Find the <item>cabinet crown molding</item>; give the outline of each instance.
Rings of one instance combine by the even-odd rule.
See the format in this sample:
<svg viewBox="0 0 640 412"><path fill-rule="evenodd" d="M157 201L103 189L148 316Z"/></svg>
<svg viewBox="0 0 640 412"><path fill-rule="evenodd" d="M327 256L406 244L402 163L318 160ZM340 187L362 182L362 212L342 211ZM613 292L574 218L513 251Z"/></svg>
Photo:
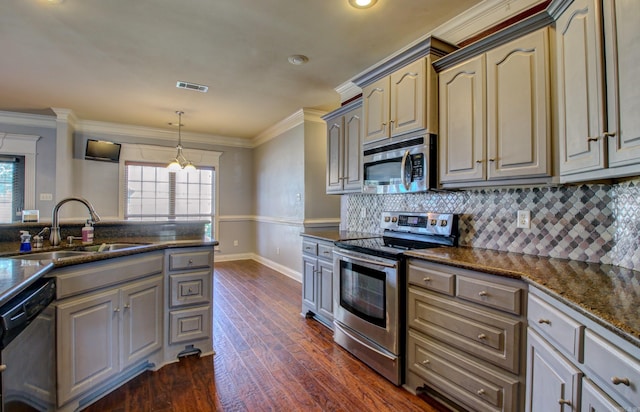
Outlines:
<svg viewBox="0 0 640 412"><path fill-rule="evenodd" d="M352 82L361 87L368 85L415 61L428 55L432 55L436 58L440 58L457 49L457 46L448 43L435 37L431 36L417 43L367 72L353 79Z"/></svg>

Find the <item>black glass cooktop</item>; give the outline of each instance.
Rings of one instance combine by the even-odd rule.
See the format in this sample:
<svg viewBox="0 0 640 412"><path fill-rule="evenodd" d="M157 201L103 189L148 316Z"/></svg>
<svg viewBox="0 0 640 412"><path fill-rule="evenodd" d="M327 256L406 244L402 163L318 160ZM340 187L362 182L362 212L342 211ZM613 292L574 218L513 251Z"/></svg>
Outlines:
<svg viewBox="0 0 640 412"><path fill-rule="evenodd" d="M335 245L340 248L379 257L397 260L401 258L404 251L412 249L423 249L437 247L444 245L453 245L455 239L447 237L431 238L420 238L418 239L408 234L400 237L394 236L383 236L371 238L335 241Z"/></svg>

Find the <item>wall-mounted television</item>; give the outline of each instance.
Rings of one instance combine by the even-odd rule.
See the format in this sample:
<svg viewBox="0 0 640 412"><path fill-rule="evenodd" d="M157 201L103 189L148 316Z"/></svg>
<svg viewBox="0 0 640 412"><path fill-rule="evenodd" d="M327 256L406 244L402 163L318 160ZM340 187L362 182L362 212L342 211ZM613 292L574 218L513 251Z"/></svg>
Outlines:
<svg viewBox="0 0 640 412"><path fill-rule="evenodd" d="M87 141L85 153L85 159L110 162L119 162L121 144L105 141L89 139Z"/></svg>

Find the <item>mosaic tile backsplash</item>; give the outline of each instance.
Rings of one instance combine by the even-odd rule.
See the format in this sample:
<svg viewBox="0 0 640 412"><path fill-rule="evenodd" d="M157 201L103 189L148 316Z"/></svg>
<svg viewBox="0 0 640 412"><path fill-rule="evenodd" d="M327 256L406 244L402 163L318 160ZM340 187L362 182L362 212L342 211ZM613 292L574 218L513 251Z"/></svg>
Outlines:
<svg viewBox="0 0 640 412"><path fill-rule="evenodd" d="M398 195L368 195L360 194L346 195L346 230L380 233L379 221L382 211L424 211L460 214L460 235L459 244L465 246L599 263L611 264L640 271L640 178L612 185L604 184L592 184L576 186L490 189L481 189L457 192L433 192ZM516 229L517 210L531 210L531 229Z"/></svg>

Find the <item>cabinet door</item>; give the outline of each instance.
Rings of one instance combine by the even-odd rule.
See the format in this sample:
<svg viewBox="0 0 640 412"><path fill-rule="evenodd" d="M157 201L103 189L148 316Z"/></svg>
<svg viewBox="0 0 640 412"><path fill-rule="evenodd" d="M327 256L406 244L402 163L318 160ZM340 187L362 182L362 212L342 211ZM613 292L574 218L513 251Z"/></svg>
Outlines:
<svg viewBox="0 0 640 412"><path fill-rule="evenodd" d="M390 81L390 132L393 136L425 128L425 59L420 59L391 74Z"/></svg>
<svg viewBox="0 0 640 412"><path fill-rule="evenodd" d="M591 381L587 378L583 378L582 383L582 410L586 412L624 412L624 409L614 401Z"/></svg>
<svg viewBox="0 0 640 412"><path fill-rule="evenodd" d="M319 295L317 300L318 304L318 313L325 318L331 323L333 320L333 266L331 262L327 262L319 261L318 266L318 291Z"/></svg>
<svg viewBox="0 0 640 412"><path fill-rule="evenodd" d="M327 174L326 193L340 193L343 187L342 183L343 171L343 157L342 155L344 116L340 116L328 122L327 129Z"/></svg>
<svg viewBox="0 0 640 412"><path fill-rule="evenodd" d="M442 182L478 181L486 179L486 169L484 163L486 159L485 120L485 56L482 55L440 73L439 81L440 135L439 139L440 153L440 178Z"/></svg>
<svg viewBox="0 0 640 412"><path fill-rule="evenodd" d="M487 178L494 179L550 175L550 138L551 132L549 107L550 91L548 69L548 29L545 28L487 52L487 125L488 149Z"/></svg>
<svg viewBox="0 0 640 412"><path fill-rule="evenodd" d="M158 350L162 347L162 318L163 310L162 287L162 276L151 279L128 286L121 289L121 300L123 316L121 362L121 368L123 369L137 361Z"/></svg>
<svg viewBox="0 0 640 412"><path fill-rule="evenodd" d="M601 169L607 166L605 141L601 139L604 129L603 76L601 59L602 55L600 19L597 0L575 0L563 13L556 22L558 124L560 147L560 174L564 175Z"/></svg>
<svg viewBox="0 0 640 412"><path fill-rule="evenodd" d="M541 412L556 411L567 412L580 410L580 381L582 377L582 373L534 331L529 328L528 332L527 353L526 404L525 411L530 412Z"/></svg>
<svg viewBox="0 0 640 412"><path fill-rule="evenodd" d="M363 140L365 144L370 143L390 137L389 126L389 97L390 77L385 77L363 88L363 114L365 121L364 123Z"/></svg>
<svg viewBox="0 0 640 412"><path fill-rule="evenodd" d="M120 308L118 304L118 290L111 290L106 292L60 304L57 308L57 341L58 363L58 405L60 406L88 390L92 389L97 384L118 373L118 329Z"/></svg>
<svg viewBox="0 0 640 412"><path fill-rule="evenodd" d="M608 132L616 134L608 138L609 158L611 167L640 163L640 89L637 84L640 77L640 31L638 29L638 20L640 16L640 2L636 0L603 0L606 80L607 94Z"/></svg>
<svg viewBox="0 0 640 412"><path fill-rule="evenodd" d="M316 284L317 258L313 258L303 255L303 275L302 294L303 314L310 310L311 311L317 314L317 297Z"/></svg>
<svg viewBox="0 0 640 412"><path fill-rule="evenodd" d="M358 108L346 114L344 120L344 155L343 153L344 165L343 188L346 191L362 191L362 158L361 131L362 122L361 115L362 109Z"/></svg>

